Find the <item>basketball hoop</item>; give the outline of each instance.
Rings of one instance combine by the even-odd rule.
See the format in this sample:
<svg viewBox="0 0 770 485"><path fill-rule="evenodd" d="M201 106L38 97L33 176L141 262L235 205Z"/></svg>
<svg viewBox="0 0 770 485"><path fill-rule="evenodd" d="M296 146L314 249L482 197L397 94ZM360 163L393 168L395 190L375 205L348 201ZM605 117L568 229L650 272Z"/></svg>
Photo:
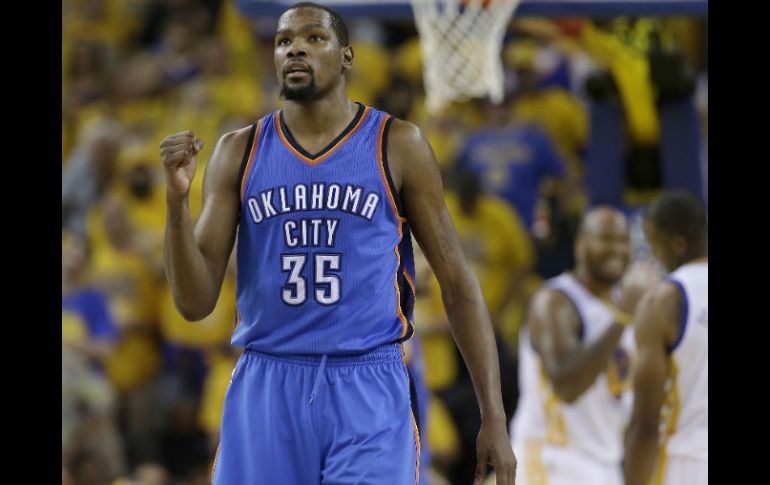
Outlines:
<svg viewBox="0 0 770 485"><path fill-rule="evenodd" d="M410 0L414 12L416 24L420 39L427 106L429 113L436 113L451 102L462 102L471 98L489 96L494 103L502 101L504 93L504 77L501 56L502 43L507 25L520 0Z"/></svg>

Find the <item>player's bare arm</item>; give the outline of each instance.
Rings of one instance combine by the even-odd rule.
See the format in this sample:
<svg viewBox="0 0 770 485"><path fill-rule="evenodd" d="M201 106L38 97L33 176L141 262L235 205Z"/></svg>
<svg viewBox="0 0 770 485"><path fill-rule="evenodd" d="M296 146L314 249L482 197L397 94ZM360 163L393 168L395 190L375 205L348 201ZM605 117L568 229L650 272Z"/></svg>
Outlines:
<svg viewBox="0 0 770 485"><path fill-rule="evenodd" d="M204 319L214 309L224 277L226 266L233 247L238 220L239 206L238 176L240 165L249 135L249 127L221 136L206 167L203 184L203 205L201 214L194 228L189 209L189 192L196 169L196 155L202 147L202 142L195 139L192 131L177 133L166 138L160 145L167 183L167 221L165 233L164 262L174 301L180 313L189 321Z"/></svg>
<svg viewBox="0 0 770 485"><path fill-rule="evenodd" d="M534 347L541 357L545 371L557 396L564 401L570 403L578 399L593 383L599 374L605 370L612 354L617 347L625 326L615 322L596 340L589 345L584 345L580 339L580 317L575 307L566 295L559 291L547 290L538 293L534 299L528 322Z"/></svg>
<svg viewBox="0 0 770 485"><path fill-rule="evenodd" d="M624 471L626 485L645 485L652 475L658 458L659 432L660 415L665 397L665 386L669 370L669 361L666 349L675 341L679 329L682 304L681 295L675 285L669 282L662 282L647 294L640 305L635 320L635 335L637 347L637 359L633 378L634 400L632 415L625 437L625 448Z"/></svg>
<svg viewBox="0 0 770 485"><path fill-rule="evenodd" d="M508 437L500 387L499 364L493 329L478 281L465 261L456 231L445 205L441 177L430 145L416 126L401 120L393 120L387 146L388 159L395 185L399 190L415 238L424 252L440 284L445 308L450 321L452 332L470 372L481 411L482 425L477 440L477 481L483 477L487 463L493 464L499 484L514 484L516 463Z"/></svg>

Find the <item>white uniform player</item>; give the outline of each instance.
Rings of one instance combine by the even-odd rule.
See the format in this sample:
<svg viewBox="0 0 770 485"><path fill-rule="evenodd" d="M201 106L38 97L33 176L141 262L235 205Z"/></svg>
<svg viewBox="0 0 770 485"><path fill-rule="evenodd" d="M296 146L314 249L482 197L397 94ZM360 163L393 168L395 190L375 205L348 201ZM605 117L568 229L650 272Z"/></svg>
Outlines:
<svg viewBox="0 0 770 485"><path fill-rule="evenodd" d="M708 481L708 262L697 262L683 265L671 274L671 280L679 287L682 294L683 308L680 333L670 353L669 379L667 383L665 404L662 409L661 431L662 445L654 483L669 485L707 485Z"/></svg>
<svg viewBox="0 0 770 485"><path fill-rule="evenodd" d="M634 341L632 327L626 327L605 371L600 373L591 386L572 403L566 403L558 398L547 378L540 357L533 346L529 329L523 328L520 338L520 400L511 427L512 444L519 463L516 484L524 485L622 485L622 479L623 431L630 413L631 398L628 387ZM613 313L571 274L565 273L546 282L545 287L563 292L573 303L581 319L581 341L587 346L601 336L614 322Z"/></svg>
<svg viewBox="0 0 770 485"><path fill-rule="evenodd" d="M708 485L708 225L705 207L697 196L685 191L666 191L646 208L643 222L645 237L655 258L670 272L668 280L652 287L643 298L634 315L636 353L633 377L634 400L624 445L624 478L627 485Z"/></svg>

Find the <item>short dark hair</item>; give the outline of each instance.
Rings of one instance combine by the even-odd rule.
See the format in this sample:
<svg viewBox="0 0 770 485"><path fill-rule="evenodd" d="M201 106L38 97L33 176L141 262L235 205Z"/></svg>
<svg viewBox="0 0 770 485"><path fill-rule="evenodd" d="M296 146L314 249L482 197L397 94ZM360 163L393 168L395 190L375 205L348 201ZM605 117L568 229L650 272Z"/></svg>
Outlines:
<svg viewBox="0 0 770 485"><path fill-rule="evenodd" d="M326 12L329 14L331 21L331 27L335 34L341 46L345 47L349 45L349 36L347 26L339 13L325 6L311 2L300 2L293 5L285 11L287 12L299 8L315 8Z"/></svg>
<svg viewBox="0 0 770 485"><path fill-rule="evenodd" d="M688 243L695 244L701 243L707 234L707 219L704 206L698 198L689 192L680 190L666 192L652 202L645 211L645 218L651 222L657 230L672 235L679 235L684 236Z"/></svg>

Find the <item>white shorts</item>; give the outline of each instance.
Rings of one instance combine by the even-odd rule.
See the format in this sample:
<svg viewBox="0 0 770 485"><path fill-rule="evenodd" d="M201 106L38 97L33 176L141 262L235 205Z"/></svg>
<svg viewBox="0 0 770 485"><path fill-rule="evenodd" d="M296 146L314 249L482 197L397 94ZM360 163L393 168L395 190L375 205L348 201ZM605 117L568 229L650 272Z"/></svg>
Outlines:
<svg viewBox="0 0 770 485"><path fill-rule="evenodd" d="M657 485L708 485L708 460L685 457L675 457L667 456L659 466L651 483Z"/></svg>
<svg viewBox="0 0 770 485"><path fill-rule="evenodd" d="M623 485L623 479L621 465L611 466L598 462L585 454L568 448L546 445L541 442L529 440L513 444L514 450L518 463L516 481L516 485Z"/></svg>

